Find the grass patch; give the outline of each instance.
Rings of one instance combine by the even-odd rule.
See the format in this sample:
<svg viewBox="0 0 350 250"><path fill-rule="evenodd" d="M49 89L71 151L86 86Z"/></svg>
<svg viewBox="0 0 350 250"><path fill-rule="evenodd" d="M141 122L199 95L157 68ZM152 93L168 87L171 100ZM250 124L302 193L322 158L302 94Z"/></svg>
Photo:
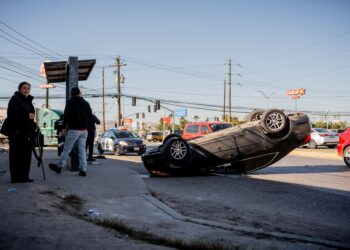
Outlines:
<svg viewBox="0 0 350 250"><path fill-rule="evenodd" d="M154 234L149 232L147 229L143 230L138 230L126 225L126 224L121 221L107 220L106 219L101 221L97 220L89 219L94 223L101 226L112 229L120 233L128 235L132 239L139 240L157 245L159 245L185 250L228 250L237 249L239 248L225 246L222 242L212 241L205 241L195 240L197 241L184 242L183 240L175 239L171 239L164 237L158 236Z"/></svg>
<svg viewBox="0 0 350 250"><path fill-rule="evenodd" d="M64 197L61 204L56 204L56 208L57 208L70 214L75 217L103 227L111 229L121 234L127 235L131 239L146 242L151 244L165 246L174 248L182 250L226 250L243 249L239 247L228 246L219 241L215 241L197 240L186 242L182 240L178 239L171 239L164 237L159 236L152 233L147 229L139 230L134 228L127 225L123 222L119 220L100 219L92 218L81 213L83 206L84 200L78 196L73 194L71 194ZM55 193L45 192L51 195Z"/></svg>

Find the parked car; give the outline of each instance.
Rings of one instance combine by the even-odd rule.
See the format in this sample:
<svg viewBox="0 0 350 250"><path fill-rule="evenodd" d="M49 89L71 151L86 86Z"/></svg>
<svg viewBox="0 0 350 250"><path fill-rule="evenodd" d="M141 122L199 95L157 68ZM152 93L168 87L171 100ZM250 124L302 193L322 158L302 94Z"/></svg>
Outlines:
<svg viewBox="0 0 350 250"><path fill-rule="evenodd" d="M191 122L193 123L188 123L186 124L181 137L187 140L192 139L211 133L224 129L231 127L232 127L232 124L224 122Z"/></svg>
<svg viewBox="0 0 350 250"><path fill-rule="evenodd" d="M144 165L151 175L165 176L168 175L188 175L214 173L221 173L225 174L236 173L242 173L246 174L271 165L285 156L294 149L306 143L310 140L310 132L311 128L309 119L307 115L300 113L286 115L283 111L276 109L272 109L264 112L258 120L254 119L244 124L221 130L214 133L210 133L188 141L175 134L168 135L160 146L148 151L141 157Z"/></svg>
<svg viewBox="0 0 350 250"><path fill-rule="evenodd" d="M120 155L131 152L135 152L139 155L142 155L146 150L146 146L141 138L140 138L131 131L127 130L121 130L113 128L105 132L98 138L97 143L97 147L99 154L103 154L105 152L114 152L115 155Z"/></svg>
<svg viewBox="0 0 350 250"><path fill-rule="evenodd" d="M345 163L349 168L350 166L350 128L349 128L344 131L344 132L339 134L339 138L337 147L338 155L342 157L343 157Z"/></svg>
<svg viewBox="0 0 350 250"><path fill-rule="evenodd" d="M161 141L159 142L163 141L163 134L162 132L152 131L154 132L147 133L146 138L146 140L151 141L155 141L153 142Z"/></svg>
<svg viewBox="0 0 350 250"><path fill-rule="evenodd" d="M326 146L329 148L335 148L338 142L338 133L322 128L312 128L311 134L311 138L310 142L305 146L308 146L310 148L315 149L320 146Z"/></svg>

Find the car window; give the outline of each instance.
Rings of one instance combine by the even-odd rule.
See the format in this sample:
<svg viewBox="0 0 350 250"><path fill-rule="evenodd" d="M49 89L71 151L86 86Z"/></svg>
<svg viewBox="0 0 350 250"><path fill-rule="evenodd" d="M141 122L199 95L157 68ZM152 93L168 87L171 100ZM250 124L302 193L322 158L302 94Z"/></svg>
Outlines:
<svg viewBox="0 0 350 250"><path fill-rule="evenodd" d="M202 125L201 128L201 134L210 133L210 131L208 127L204 125Z"/></svg>
<svg viewBox="0 0 350 250"><path fill-rule="evenodd" d="M330 132L326 129L322 128L315 128L314 130L317 132L321 133L325 133Z"/></svg>
<svg viewBox="0 0 350 250"><path fill-rule="evenodd" d="M116 138L137 138L132 132L128 131L115 131L114 134Z"/></svg>
<svg viewBox="0 0 350 250"><path fill-rule="evenodd" d="M210 124L211 129L212 127L213 132L214 132L224 129L231 127L233 126L230 124Z"/></svg>
<svg viewBox="0 0 350 250"><path fill-rule="evenodd" d="M199 127L198 125L189 125L188 127L187 125L186 132L189 133L198 133Z"/></svg>

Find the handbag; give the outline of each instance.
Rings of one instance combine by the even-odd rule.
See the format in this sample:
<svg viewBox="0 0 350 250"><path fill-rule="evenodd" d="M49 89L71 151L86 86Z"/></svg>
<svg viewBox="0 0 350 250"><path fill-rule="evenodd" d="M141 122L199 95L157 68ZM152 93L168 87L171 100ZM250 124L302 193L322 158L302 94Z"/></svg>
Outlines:
<svg viewBox="0 0 350 250"><path fill-rule="evenodd" d="M9 136L10 132L10 123L8 119L5 119L1 127L0 132L2 134L6 136Z"/></svg>

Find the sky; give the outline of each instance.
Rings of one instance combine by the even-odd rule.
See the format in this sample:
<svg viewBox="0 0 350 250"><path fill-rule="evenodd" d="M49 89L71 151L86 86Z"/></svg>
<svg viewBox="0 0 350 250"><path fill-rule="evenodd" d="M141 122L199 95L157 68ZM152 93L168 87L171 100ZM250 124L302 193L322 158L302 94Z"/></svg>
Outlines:
<svg viewBox="0 0 350 250"><path fill-rule="evenodd" d="M125 78L122 88L122 95L127 95L121 100L123 116L135 119L135 113L146 113L145 121L158 121L161 116L170 114L170 110L187 108L187 120L193 120L194 115L203 120L223 116L225 80L227 95L229 78L229 60L231 60L231 96L232 116L241 117L254 108L279 108L284 110L309 112L313 120L322 119L322 114L330 114L329 119L350 120L349 100L350 96L350 1L344 0L205 0L179 0L175 1L149 0L79 1L0 0L0 107L6 107L20 81L29 81L32 85L31 94L35 97L35 107L42 107L46 91L38 86L47 82L40 74L40 67L44 61L66 61L71 56L76 56L79 60L96 59L96 64L88 80L79 83L96 116L102 117L102 98L88 98L90 94L102 94L102 68L105 73L105 93L112 95L117 94L115 67L111 67L118 55L125 66L121 66L121 73ZM115 121L117 112L116 99L109 97L105 99L106 119ZM65 96L65 83L59 83L56 88L49 90L50 96ZM49 99L49 107L64 110L65 98ZM307 92L296 100L287 95L287 90L304 88ZM153 102L160 99L163 109L153 113ZM132 107L131 96L137 97L137 105ZM147 112L147 105L152 105L152 113ZM226 94L226 108L229 99Z"/></svg>

